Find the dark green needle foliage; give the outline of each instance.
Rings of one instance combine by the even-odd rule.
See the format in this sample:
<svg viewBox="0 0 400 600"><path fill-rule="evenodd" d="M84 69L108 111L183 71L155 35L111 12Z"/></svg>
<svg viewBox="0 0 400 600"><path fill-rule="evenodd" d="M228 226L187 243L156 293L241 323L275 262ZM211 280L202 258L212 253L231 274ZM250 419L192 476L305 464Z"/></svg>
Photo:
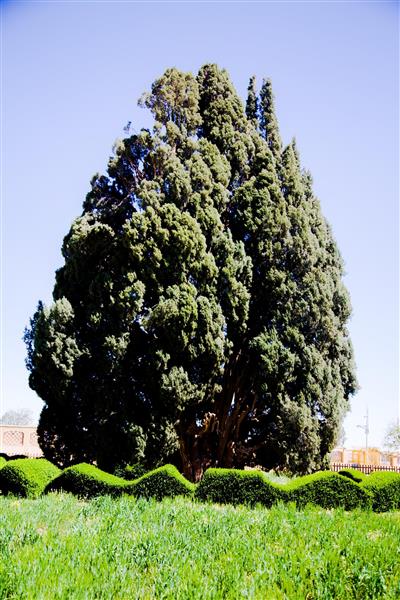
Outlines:
<svg viewBox="0 0 400 600"><path fill-rule="evenodd" d="M263 82L260 92L259 110L260 114L260 130L270 149L278 163L280 161L282 149L282 142L280 136L278 124L275 112L274 98L272 90L271 79L265 79Z"/></svg>
<svg viewBox="0 0 400 600"><path fill-rule="evenodd" d="M258 98L254 78L250 80L246 111L227 74L215 65L204 65L196 76L169 68L140 101L154 116L153 130L143 129L117 142L106 175L95 174L80 217L75 220L62 246L65 264L57 271L53 304L45 308L40 302L26 335L31 386L45 402L38 431L45 456L65 467L79 461L92 462L109 471L137 462L149 469L169 461L178 466L190 480L198 480L208 466L243 468L252 464L304 473L323 467L356 386L352 354L346 323L350 314L349 298L342 282L343 267L339 252L312 190L311 176L302 170L294 141L282 151L270 81L264 81Z"/></svg>
<svg viewBox="0 0 400 600"><path fill-rule="evenodd" d="M256 89L256 79L254 75L250 79L248 89L248 94L246 104L246 116L254 125L256 128L258 125L258 101Z"/></svg>

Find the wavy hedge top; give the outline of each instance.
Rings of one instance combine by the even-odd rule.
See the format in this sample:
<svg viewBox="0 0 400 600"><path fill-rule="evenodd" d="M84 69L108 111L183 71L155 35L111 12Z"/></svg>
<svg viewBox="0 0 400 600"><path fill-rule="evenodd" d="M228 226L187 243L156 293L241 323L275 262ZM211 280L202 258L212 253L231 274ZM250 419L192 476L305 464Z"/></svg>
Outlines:
<svg viewBox="0 0 400 600"><path fill-rule="evenodd" d="M279 501L286 502L295 502L298 507L303 507L309 502L325 508L341 507L347 510L370 507L379 512L400 509L400 473L384 472L376 472L366 477L359 483L353 481L350 477L328 471L324 471L298 478L284 484L272 482L265 472L209 468L198 485L192 484L171 465L165 465L131 481L105 472L93 465L83 463L67 468L62 471L44 459L20 459L10 462L0 470L0 491L4 494L10 493L34 498L44 492L64 491L88 498L105 494L115 496L126 494L160 500L167 496L185 495L201 501L237 504L259 504L268 507Z"/></svg>
<svg viewBox="0 0 400 600"><path fill-rule="evenodd" d="M116 496L126 493L137 496L154 497L160 500L166 496L184 495L193 494L195 486L186 480L173 465L166 465L150 472L132 481L127 481L122 478L109 474L92 465L82 463L66 469L47 486L46 491L53 491L62 490L82 496L89 497L105 494Z"/></svg>

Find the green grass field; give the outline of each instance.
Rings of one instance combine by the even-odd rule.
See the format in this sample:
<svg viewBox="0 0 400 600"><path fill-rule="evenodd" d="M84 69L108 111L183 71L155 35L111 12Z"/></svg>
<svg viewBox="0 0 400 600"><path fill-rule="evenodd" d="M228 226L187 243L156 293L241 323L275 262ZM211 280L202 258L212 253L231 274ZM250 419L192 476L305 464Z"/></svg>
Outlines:
<svg viewBox="0 0 400 600"><path fill-rule="evenodd" d="M299 511L292 505L277 505L271 509L224 506L198 503L181 498L159 502L128 497L113 499L107 496L85 502L67 494L51 494L35 500L1 498L0 524L0 598L37 599L134 599L138 598L205 599L245 598L310 600L315 599L400 599L400 513L377 514L367 511L356 510L348 513L340 509L328 511L312 507Z"/></svg>

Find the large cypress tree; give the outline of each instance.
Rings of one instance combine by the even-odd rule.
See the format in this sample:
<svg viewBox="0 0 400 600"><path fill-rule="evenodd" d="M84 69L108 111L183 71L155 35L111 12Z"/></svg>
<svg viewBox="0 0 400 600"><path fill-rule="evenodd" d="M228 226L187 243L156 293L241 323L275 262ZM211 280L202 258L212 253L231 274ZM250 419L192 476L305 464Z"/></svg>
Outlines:
<svg viewBox="0 0 400 600"><path fill-rule="evenodd" d="M139 460L150 466L173 460L189 478L197 480L208 466L242 467L251 463L303 473L322 466L333 444L355 385L352 351L346 326L350 311L349 299L342 282L342 260L313 192L310 174L303 172L294 141L282 153L270 82L265 82L257 99L254 78L250 81L246 114L226 72L213 65L204 65L196 76L169 68L140 101L154 114L154 127L119 141L109 162L107 175L95 175L81 215L73 224L63 243L64 266L57 271L53 305L45 308L40 302L26 335L31 386L45 402L39 425L39 440L46 456L63 465L82 460L95 461L104 469Z"/></svg>

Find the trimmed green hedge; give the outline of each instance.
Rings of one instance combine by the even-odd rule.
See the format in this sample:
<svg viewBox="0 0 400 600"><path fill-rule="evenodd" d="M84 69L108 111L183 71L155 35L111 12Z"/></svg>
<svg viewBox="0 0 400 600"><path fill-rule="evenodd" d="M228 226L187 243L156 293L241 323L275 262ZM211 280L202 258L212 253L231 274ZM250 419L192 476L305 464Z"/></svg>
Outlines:
<svg viewBox="0 0 400 600"><path fill-rule="evenodd" d="M269 481L262 472L254 471L245 471L230 469L208 469L204 475L196 490L196 497L202 500L207 500L212 502L238 504L254 504L259 503L268 507L280 500L287 502L292 500L297 506L302 507L310 503L326 508L342 507L348 510L359 507L366 508L370 506L371 502L370 494L348 478L344 477L332 472L321 472L298 478L286 484L275 484Z"/></svg>
<svg viewBox="0 0 400 600"><path fill-rule="evenodd" d="M166 465L153 470L131 483L131 493L136 496L146 497L147 498L152 497L160 500L164 497L173 497L179 495L193 495L196 486L179 473L175 466L171 465Z"/></svg>
<svg viewBox="0 0 400 600"><path fill-rule="evenodd" d="M103 495L119 496L124 493L136 496L153 497L159 500L166 496L187 495L193 493L195 486L185 479L173 465L167 465L154 470L133 481L127 481L120 477L107 473L92 465L84 463L67 468L47 486L46 491L56 491L61 490L75 494L82 497L91 497Z"/></svg>
<svg viewBox="0 0 400 600"><path fill-rule="evenodd" d="M367 508L371 506L371 497L369 493L349 478L333 472L327 471L323 471L298 478L280 488L286 493L288 501L294 501L298 507L304 507L308 502L325 508L331 508L342 507L347 510L351 510L355 508Z"/></svg>
<svg viewBox="0 0 400 600"><path fill-rule="evenodd" d="M341 474L325 471L297 478L285 484L274 483L261 471L209 468L198 485L192 484L172 465L165 465L131 481L105 472L90 464L82 463L68 468L61 472L58 468L45 459L19 459L6 461L0 457L0 492L4 494L14 494L27 497L36 497L45 492L61 490L86 498L102 495L120 496L124 494L160 500L165 497L183 495L209 502L253 505L258 503L268 508L278 501L295 502L298 507L302 507L309 503L326 508L342 507L347 510L371 507L378 512L400 509L400 473L388 472L375 472L366 476L352 468ZM355 477L361 479L360 483L354 481Z"/></svg>
<svg viewBox="0 0 400 600"><path fill-rule="evenodd" d="M6 465L7 464L7 460L2 456L0 456L0 469Z"/></svg>
<svg viewBox="0 0 400 600"><path fill-rule="evenodd" d="M132 481L141 477L147 473L147 469L140 463L137 463L133 465L128 465L115 471L114 474L126 480Z"/></svg>
<svg viewBox="0 0 400 600"><path fill-rule="evenodd" d="M118 496L125 492L127 487L132 484L121 478L103 471L93 465L85 463L80 464L69 467L64 470L47 486L46 491L66 491L82 497L92 497L102 495Z"/></svg>
<svg viewBox="0 0 400 600"><path fill-rule="evenodd" d="M372 496L372 507L375 512L382 512L400 509L400 473L392 472L383 472L375 471L366 477L360 485L365 490L369 492Z"/></svg>
<svg viewBox="0 0 400 600"><path fill-rule="evenodd" d="M358 483L359 483L364 480L368 476L363 473L360 471L354 468L348 468L339 471L339 474L349 478Z"/></svg>
<svg viewBox="0 0 400 600"><path fill-rule="evenodd" d="M7 464L0 469L0 491L4 494L13 494L25 497L38 497L45 489L49 482L55 478L60 473L60 469L45 459L32 459L26 458L7 461Z"/></svg>
<svg viewBox="0 0 400 600"><path fill-rule="evenodd" d="M210 468L205 473L196 490L196 497L201 500L205 500L219 503L242 504L249 504L253 505L259 503L269 508L275 502L282 499L283 495L279 487L268 480L262 472L258 471L253 471L217 468Z"/></svg>

